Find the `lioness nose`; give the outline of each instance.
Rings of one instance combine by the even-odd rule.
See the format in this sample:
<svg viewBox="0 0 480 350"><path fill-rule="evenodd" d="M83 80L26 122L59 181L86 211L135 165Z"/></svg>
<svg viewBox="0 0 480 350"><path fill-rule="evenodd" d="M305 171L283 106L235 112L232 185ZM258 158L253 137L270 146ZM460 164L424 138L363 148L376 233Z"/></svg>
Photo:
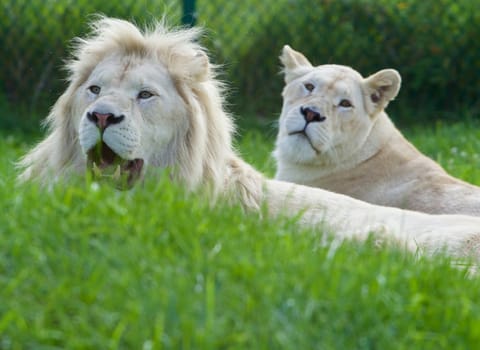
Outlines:
<svg viewBox="0 0 480 350"><path fill-rule="evenodd" d="M98 128L102 131L106 129L110 125L119 123L124 119L124 115L116 116L112 113L103 113L95 112L96 111L87 113L87 119L96 124Z"/></svg>
<svg viewBox="0 0 480 350"><path fill-rule="evenodd" d="M314 122L321 122L325 120L327 118L323 116L322 116L316 111L308 107L301 107L300 110L301 114L305 117L304 118L307 123Z"/></svg>

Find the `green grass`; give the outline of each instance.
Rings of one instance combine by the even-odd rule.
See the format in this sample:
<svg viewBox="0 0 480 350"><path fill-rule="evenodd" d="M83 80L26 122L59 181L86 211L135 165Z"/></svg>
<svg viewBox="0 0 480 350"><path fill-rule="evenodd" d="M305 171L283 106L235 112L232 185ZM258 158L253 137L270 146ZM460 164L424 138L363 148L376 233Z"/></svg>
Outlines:
<svg viewBox="0 0 480 350"><path fill-rule="evenodd" d="M480 343L480 278L465 278L465 270L452 268L447 258L425 259L403 254L393 249L375 249L372 244L345 243L339 246L324 244L321 231L300 230L290 219L263 220L256 214L246 214L237 206L229 207L222 201L212 207L202 194L187 194L163 175L129 192L118 192L107 186L97 186L79 181L44 191L33 185L14 187L13 161L34 141L17 133L0 137L0 211L0 349L475 349ZM414 128L407 133L418 146L455 173L480 185L478 152L480 136L479 123L449 125L439 124L433 129ZM269 175L273 174L273 163L269 157L275 132L270 126L254 131L248 127L241 128L238 147L247 160Z"/></svg>
<svg viewBox="0 0 480 350"><path fill-rule="evenodd" d="M417 126L406 133L407 137L425 153L438 162L451 174L464 180L480 186L480 125L479 121L470 120L463 123L442 122L438 121L433 128L425 129Z"/></svg>

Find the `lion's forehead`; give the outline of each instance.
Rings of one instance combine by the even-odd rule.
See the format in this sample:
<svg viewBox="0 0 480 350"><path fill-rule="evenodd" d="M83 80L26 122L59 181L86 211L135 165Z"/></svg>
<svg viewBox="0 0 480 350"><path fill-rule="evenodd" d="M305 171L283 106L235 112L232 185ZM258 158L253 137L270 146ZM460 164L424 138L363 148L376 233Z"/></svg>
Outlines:
<svg viewBox="0 0 480 350"><path fill-rule="evenodd" d="M341 90L348 91L353 91L357 89L361 86L361 81L359 77L353 74L347 70L326 68L327 69L314 69L306 78L311 80L318 84L320 88L328 90L337 91Z"/></svg>
<svg viewBox="0 0 480 350"><path fill-rule="evenodd" d="M354 74L349 70L329 68L325 68L321 69L315 69L305 78L315 83L323 96L338 97L347 97L349 96L353 98L361 96L362 86L362 81Z"/></svg>
<svg viewBox="0 0 480 350"><path fill-rule="evenodd" d="M352 68L347 66L330 64L328 65L321 65L313 68L312 71L315 74L321 74L325 76L330 76L334 77L339 76L347 77L353 80L360 81L364 78L357 71Z"/></svg>
<svg viewBox="0 0 480 350"><path fill-rule="evenodd" d="M330 99L343 98L362 99L362 93L363 79L359 73L348 67L332 65L326 65L313 68L310 72L298 79L293 83L287 85L284 92L284 96L295 99L304 97L304 88L298 88L308 83L314 84L316 89L313 93L312 98L326 98Z"/></svg>
<svg viewBox="0 0 480 350"><path fill-rule="evenodd" d="M138 58L133 56L121 57L116 55L112 55L104 59L97 64L88 78L87 83L93 84L93 83L106 86L119 87L125 86L139 88L146 85L149 86L155 85L156 88L161 88L165 86L169 88L173 85L172 80L168 71L164 65L158 62L145 58Z"/></svg>

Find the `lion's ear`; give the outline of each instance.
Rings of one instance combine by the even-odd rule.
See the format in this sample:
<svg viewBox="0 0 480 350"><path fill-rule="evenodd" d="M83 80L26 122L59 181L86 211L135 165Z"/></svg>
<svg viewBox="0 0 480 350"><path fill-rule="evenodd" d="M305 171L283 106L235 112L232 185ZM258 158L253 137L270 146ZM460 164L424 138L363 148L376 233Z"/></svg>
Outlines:
<svg viewBox="0 0 480 350"><path fill-rule="evenodd" d="M191 68L190 73L192 77L197 81L203 81L207 80L210 74L210 63L207 54L200 50L195 53L191 63Z"/></svg>
<svg viewBox="0 0 480 350"><path fill-rule="evenodd" d="M170 58L170 66L174 68L172 68L172 73L178 77L188 80L197 82L201 82L207 80L210 75L210 64L208 56L205 52L200 50L196 50L196 51L176 53L173 53Z"/></svg>
<svg viewBox="0 0 480 350"><path fill-rule="evenodd" d="M401 76L395 69L384 69L368 77L364 81L364 87L366 96L368 112L372 115L374 115L386 108L389 102L395 98L400 90L401 82Z"/></svg>
<svg viewBox="0 0 480 350"><path fill-rule="evenodd" d="M307 58L301 53L292 49L289 45L284 45L280 59L280 60L284 67L283 69L285 81L287 84L293 80L303 75L313 67Z"/></svg>

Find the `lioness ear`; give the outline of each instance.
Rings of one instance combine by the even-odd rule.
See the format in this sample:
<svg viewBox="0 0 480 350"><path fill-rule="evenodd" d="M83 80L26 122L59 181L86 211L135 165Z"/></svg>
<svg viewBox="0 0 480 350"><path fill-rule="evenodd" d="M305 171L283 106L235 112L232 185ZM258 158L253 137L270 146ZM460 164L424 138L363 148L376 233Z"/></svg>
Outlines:
<svg viewBox="0 0 480 350"><path fill-rule="evenodd" d="M170 64L172 73L181 79L185 79L197 82L201 82L207 80L210 74L210 63L207 54L200 50L193 51L186 54L185 52L179 53L173 53L170 57Z"/></svg>
<svg viewBox="0 0 480 350"><path fill-rule="evenodd" d="M280 59L284 67L283 71L284 73L285 82L288 83L306 73L309 69L313 67L307 58L301 53L292 49L288 44L283 47L282 53Z"/></svg>
<svg viewBox="0 0 480 350"><path fill-rule="evenodd" d="M364 84L368 110L371 115L375 114L386 108L389 102L395 98L400 90L401 80L400 74L395 69L384 69L370 76L364 80Z"/></svg>

